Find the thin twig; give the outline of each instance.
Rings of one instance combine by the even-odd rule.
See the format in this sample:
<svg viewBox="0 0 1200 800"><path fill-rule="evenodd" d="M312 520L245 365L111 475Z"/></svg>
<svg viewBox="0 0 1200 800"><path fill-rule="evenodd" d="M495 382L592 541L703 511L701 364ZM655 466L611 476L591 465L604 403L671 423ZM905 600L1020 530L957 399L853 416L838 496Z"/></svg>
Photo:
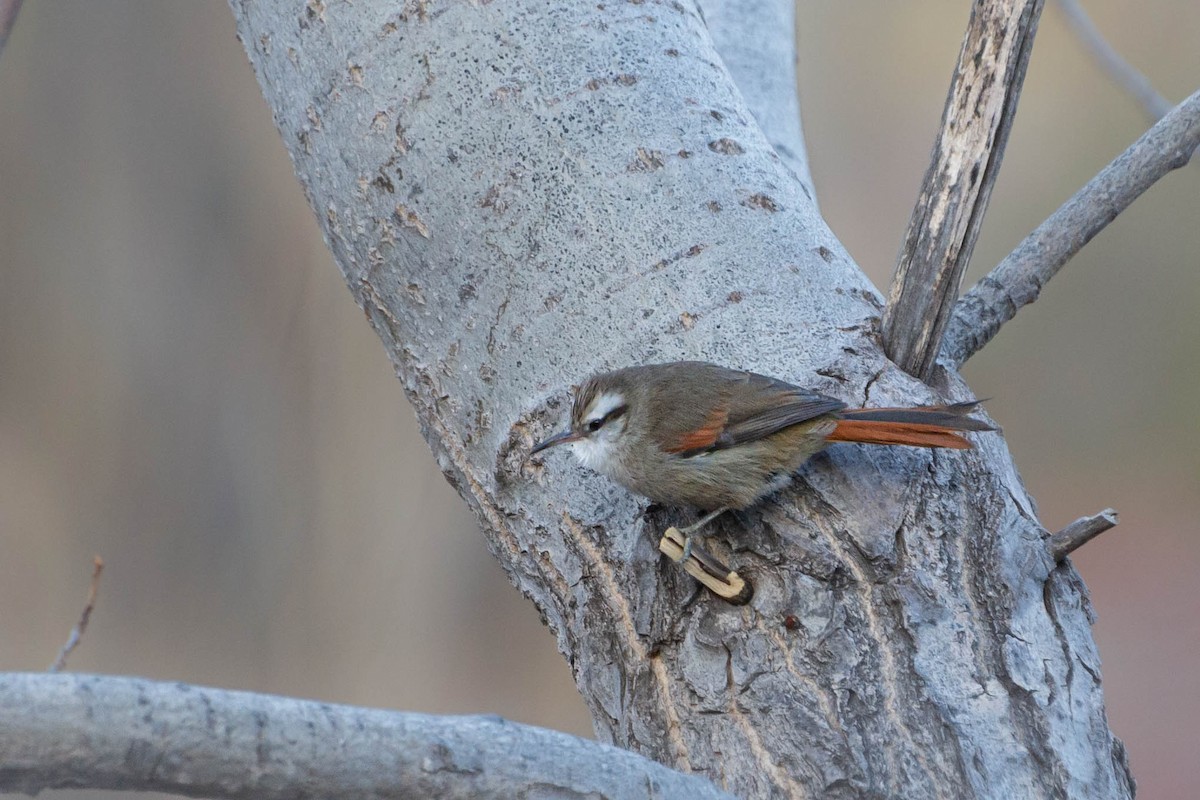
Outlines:
<svg viewBox="0 0 1200 800"><path fill-rule="evenodd" d="M1152 122L1159 120L1171 109L1171 104L1155 90L1149 79L1122 57L1106 40L1077 0L1058 0L1059 5L1071 27L1095 60L1121 88L1130 93L1141 106Z"/></svg>
<svg viewBox="0 0 1200 800"><path fill-rule="evenodd" d="M48 671L53 672L59 672L65 668L67 657L78 646L87 627L94 607L98 591L99 583L104 564L100 556L96 555L93 559L93 570L86 604L77 623L71 631L66 642Z"/></svg>
<svg viewBox="0 0 1200 800"><path fill-rule="evenodd" d="M909 222L891 286L883 323L884 348L889 358L908 373L928 381L935 366L944 329L949 320L963 274L971 256L1002 159L1026 71L1044 0L976 0L952 81L932 159Z"/></svg>
<svg viewBox="0 0 1200 800"><path fill-rule="evenodd" d="M1050 537L1049 545L1052 556L1056 562L1060 561L1072 552L1098 535L1116 526L1119 521L1117 512L1110 507L1095 515L1081 517Z"/></svg>
<svg viewBox="0 0 1200 800"><path fill-rule="evenodd" d="M1025 238L1018 247L957 302L945 338L943 359L958 367L988 343L1020 308L1036 300L1042 288L1070 258L1162 176L1187 164L1200 143L1200 92L1196 93L1172 110Z"/></svg>
<svg viewBox="0 0 1200 800"><path fill-rule="evenodd" d="M4 47L15 23L16 18L22 4L22 0L0 0L0 53L2 53Z"/></svg>

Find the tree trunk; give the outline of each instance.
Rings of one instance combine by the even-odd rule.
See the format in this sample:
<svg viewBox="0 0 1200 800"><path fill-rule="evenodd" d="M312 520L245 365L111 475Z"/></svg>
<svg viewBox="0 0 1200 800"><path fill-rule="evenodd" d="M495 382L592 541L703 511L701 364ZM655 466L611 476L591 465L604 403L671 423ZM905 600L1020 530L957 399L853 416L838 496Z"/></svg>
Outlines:
<svg viewBox="0 0 1200 800"><path fill-rule="evenodd" d="M799 132L775 128L765 112L772 94L752 91L767 134L713 45L704 14L691 2L547 3L545 0L233 0L242 36L291 157L351 290L384 342L439 464L481 520L490 549L536 605L571 665L599 737L689 772L704 774L740 797L1127 797L1134 791L1121 744L1107 729L1086 589L1069 563L1057 564L999 433L978 435L967 453L838 445L813 460L790 489L755 510L720 522L715 547L757 588L752 603L739 609L697 590L654 546L662 530L685 516L657 510L563 457L527 460L529 446L567 417L568 387L595 371L633 363L702 358L818 388L854 405L892 405L969 398L958 374L938 371L934 390L896 370L880 353L881 298L821 220L807 183ZM782 2L760 12L763 22L714 36L725 47L755 51L751 36L776 34ZM711 23L752 22L735 5L704 4Z"/></svg>

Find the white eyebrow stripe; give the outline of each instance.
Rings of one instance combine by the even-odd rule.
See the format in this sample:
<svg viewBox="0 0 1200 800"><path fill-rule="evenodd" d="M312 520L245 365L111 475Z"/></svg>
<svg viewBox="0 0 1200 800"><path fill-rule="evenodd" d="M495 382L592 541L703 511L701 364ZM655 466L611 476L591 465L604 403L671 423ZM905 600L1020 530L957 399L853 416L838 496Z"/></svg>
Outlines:
<svg viewBox="0 0 1200 800"><path fill-rule="evenodd" d="M618 393L606 392L599 396L593 404L587 420L592 421L603 419L606 415L625 404L624 396Z"/></svg>

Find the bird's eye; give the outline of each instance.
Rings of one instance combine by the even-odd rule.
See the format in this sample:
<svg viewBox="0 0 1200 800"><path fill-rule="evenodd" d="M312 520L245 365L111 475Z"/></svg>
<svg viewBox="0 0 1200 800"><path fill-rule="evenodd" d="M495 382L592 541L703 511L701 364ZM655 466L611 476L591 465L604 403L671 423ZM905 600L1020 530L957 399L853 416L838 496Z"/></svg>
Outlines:
<svg viewBox="0 0 1200 800"><path fill-rule="evenodd" d="M587 423L586 427L589 432L594 432L600 429L604 423L604 419L593 419Z"/></svg>

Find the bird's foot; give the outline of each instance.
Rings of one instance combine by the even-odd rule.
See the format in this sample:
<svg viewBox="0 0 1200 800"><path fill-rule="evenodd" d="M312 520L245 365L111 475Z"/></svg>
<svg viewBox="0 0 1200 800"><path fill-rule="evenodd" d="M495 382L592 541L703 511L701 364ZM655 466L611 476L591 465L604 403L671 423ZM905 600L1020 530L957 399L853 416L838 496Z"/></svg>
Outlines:
<svg viewBox="0 0 1200 800"><path fill-rule="evenodd" d="M681 566L690 575L695 578L716 595L735 605L741 605L749 602L753 594L753 586L738 574L699 547L690 547L691 540L699 537L686 536L679 528L671 527L664 534L659 544L659 550Z"/></svg>
<svg viewBox="0 0 1200 800"><path fill-rule="evenodd" d="M698 530L707 525L729 509L723 507L715 510L705 515L694 523L686 527L678 530L689 538Z"/></svg>
<svg viewBox="0 0 1200 800"><path fill-rule="evenodd" d="M720 508L705 515L692 524L677 530L684 536L683 553L676 559L677 563L685 562L691 557L693 545L695 540L704 538L695 532L706 526L716 518L725 512L727 508Z"/></svg>
<svg viewBox="0 0 1200 800"><path fill-rule="evenodd" d="M677 559L675 559L677 563L682 563L687 561L691 558L693 545L696 540L703 537L686 534L684 536L684 542L681 553Z"/></svg>

